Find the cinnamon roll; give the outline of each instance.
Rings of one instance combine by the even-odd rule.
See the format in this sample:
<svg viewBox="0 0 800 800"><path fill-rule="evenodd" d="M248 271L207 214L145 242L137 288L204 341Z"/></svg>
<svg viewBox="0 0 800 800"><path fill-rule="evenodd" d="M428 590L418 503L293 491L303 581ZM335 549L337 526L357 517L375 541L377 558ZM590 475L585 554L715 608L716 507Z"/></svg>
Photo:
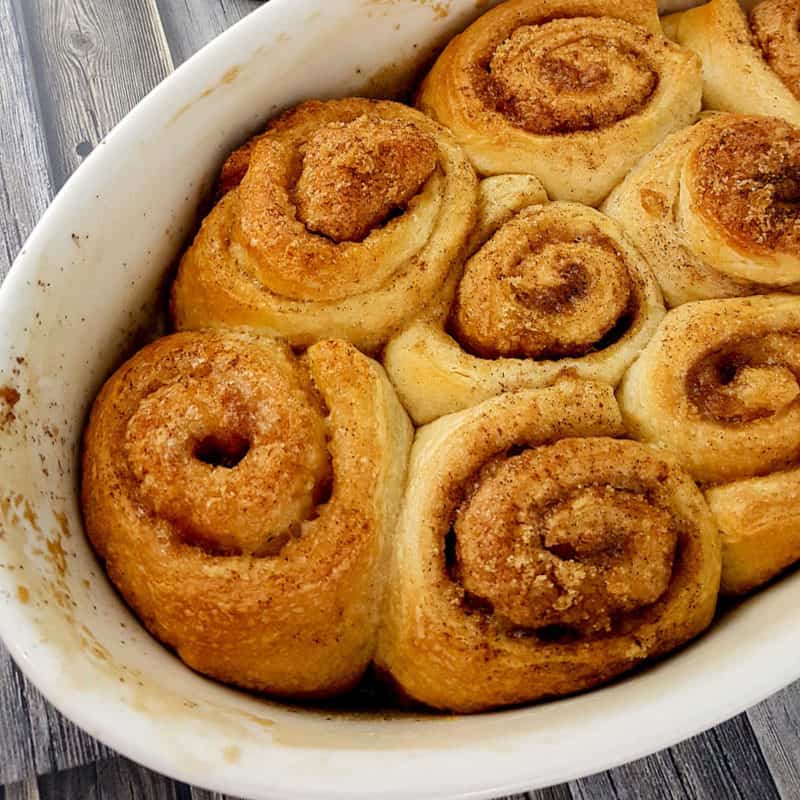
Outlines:
<svg viewBox="0 0 800 800"><path fill-rule="evenodd" d="M703 61L703 99L706 107L719 110L781 117L796 125L800 125L800 7L795 0L762 0L756 3L748 15L737 0L713 0L697 8L665 18L664 28L671 38L696 52Z"/></svg>
<svg viewBox="0 0 800 800"><path fill-rule="evenodd" d="M421 310L436 305L452 288L452 271L459 263L476 214L477 184L472 168L450 134L419 112L397 103L353 98L325 102L307 101L269 124L267 131L233 154L221 171L220 198L182 260L170 302L176 329L243 325L266 334L281 336L300 348L326 337L346 339L367 352L376 351L395 330Z"/></svg>
<svg viewBox="0 0 800 800"><path fill-rule="evenodd" d="M800 344L800 299L785 293L687 304L669 312L657 333L623 379L619 398L624 417L639 439L666 447L705 488L706 497L723 535L723 592L740 593L756 587L800 558Z"/></svg>
<svg viewBox="0 0 800 800"><path fill-rule="evenodd" d="M383 362L405 406L417 424L427 423L440 415L461 410L510 389L542 387L564 373L616 384L657 327L664 312L660 293L649 267L617 223L590 207L563 202L527 206L514 215L500 210L514 208L517 195L508 192L482 204L493 212L477 226L478 236L484 236L492 223L511 218L467 261L447 327L432 319L417 319L387 344ZM481 186L482 196L495 192L500 177L486 179Z"/></svg>
<svg viewBox="0 0 800 800"><path fill-rule="evenodd" d="M603 210L618 221L649 259L669 306L689 301L761 293L778 289L797 292L800 288L800 129L775 118L713 113L692 127L672 135L641 162L610 195Z"/></svg>
<svg viewBox="0 0 800 800"><path fill-rule="evenodd" d="M417 105L454 132L480 174L527 173L537 175L552 198L597 205L639 159L669 133L691 123L701 106L700 62L693 54L662 37L654 0L508 0L487 13L449 43L422 84Z"/></svg>
<svg viewBox="0 0 800 800"><path fill-rule="evenodd" d="M388 534L398 512L412 430L381 368L344 341L324 341L313 345L299 361L283 343L242 333L188 332L162 338L140 351L110 378L96 399L84 439L82 497L87 533L118 589L150 631L196 670L226 682L277 695L292 697L326 696L346 690L357 681L372 658L385 579Z"/></svg>
<svg viewBox="0 0 800 800"><path fill-rule="evenodd" d="M624 431L610 386L568 379L548 388L501 395L467 411L444 417L418 431L412 451L407 489L394 546L387 606L380 631L376 663L411 698L437 708L471 712L570 693L599 684L694 637L710 623L714 612L720 575L719 537L705 502L692 480L678 467L641 443L613 438Z"/></svg>

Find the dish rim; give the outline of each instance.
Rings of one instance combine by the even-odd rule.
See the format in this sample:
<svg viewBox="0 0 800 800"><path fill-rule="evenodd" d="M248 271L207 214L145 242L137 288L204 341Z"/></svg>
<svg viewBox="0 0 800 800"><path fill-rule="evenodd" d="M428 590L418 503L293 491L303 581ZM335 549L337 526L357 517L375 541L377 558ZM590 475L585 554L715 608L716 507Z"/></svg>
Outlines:
<svg viewBox="0 0 800 800"><path fill-rule="evenodd" d="M526 758L526 750L519 751L517 774L504 779L493 778L491 751L485 751L480 786L471 778L451 779L449 790L439 789L427 796L442 798L490 798L563 782L626 763L676 743L732 717L800 677L800 659L795 663L785 656L800 639L784 629L782 639L766 639L737 656L738 671L752 678L746 685L721 679L708 685L684 715L675 714L649 730L636 729L613 754L601 748L561 766L539 764ZM126 738L124 720L133 711L122 705L86 704L80 693L63 693L49 675L45 660L33 661L25 652L36 637L35 628L13 595L0 618L0 637L25 676L62 714L101 741L135 761L178 780L202 785L216 791L261 798L353 798L353 787L337 788L322 782L310 793L308 787L292 788L292 774L253 795L253 783L216 774L212 771L200 776L173 764L168 749ZM159 105L178 108L181 84L206 66L210 75L232 62L239 31L260 25L267 29L273 22L300 12L295 9L312 8L317 0L270 0L210 42L163 80L102 140L110 145L131 135ZM93 175L104 168L104 148L98 146L62 187L22 247L0 289L0 315L17 304L18 292L24 292L29 263L24 253L50 234L50 228L63 206L93 182ZM766 605L800 587L800 573L748 600L751 605ZM381 787L381 795L387 798L419 797L419 780L405 786ZM471 718L537 715L543 706L535 705L525 708L494 712ZM587 698L615 691L616 683L589 693L546 704L554 707L568 703L585 702ZM369 777L379 779L385 768L380 750L362 751L373 762ZM373 796L373 782L360 787L363 798ZM0 572L0 586L12 583ZM660 662L657 668L670 670L669 662ZM310 763L316 751L308 748ZM440 751L430 756L434 765ZM522 734L516 745L525 745ZM784 638L789 646L781 648ZM276 744L277 753L284 745Z"/></svg>

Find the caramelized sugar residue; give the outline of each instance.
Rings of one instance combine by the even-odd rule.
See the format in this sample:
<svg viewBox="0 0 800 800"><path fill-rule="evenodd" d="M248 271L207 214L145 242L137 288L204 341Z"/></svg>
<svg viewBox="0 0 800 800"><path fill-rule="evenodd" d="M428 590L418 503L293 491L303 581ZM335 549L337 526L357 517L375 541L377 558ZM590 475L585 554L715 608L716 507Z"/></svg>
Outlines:
<svg viewBox="0 0 800 800"><path fill-rule="evenodd" d="M0 432L5 425L12 423L15 419L15 414L14 409L20 398L18 390L10 386L0 386Z"/></svg>

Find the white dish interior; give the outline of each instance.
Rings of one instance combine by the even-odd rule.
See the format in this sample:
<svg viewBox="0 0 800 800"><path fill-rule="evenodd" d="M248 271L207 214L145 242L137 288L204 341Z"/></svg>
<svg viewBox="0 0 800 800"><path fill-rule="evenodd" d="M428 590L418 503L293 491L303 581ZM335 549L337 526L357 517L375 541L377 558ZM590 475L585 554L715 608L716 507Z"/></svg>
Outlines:
<svg viewBox="0 0 800 800"><path fill-rule="evenodd" d="M63 713L116 750L162 773L224 792L256 798L488 797L563 781L645 755L729 717L800 676L800 633L793 617L800 602L800 573L789 576L725 615L705 637L662 662L603 689L569 699L474 717L324 713L288 707L223 687L193 673L145 632L111 587L82 533L77 491L80 431L92 398L111 369L149 327L163 298L160 288L195 221L197 209L224 155L277 111L301 99L383 91L489 5L471 0L336 0L272 0L190 60L140 104L92 155L59 194L21 253L0 294L0 634L25 673Z"/></svg>

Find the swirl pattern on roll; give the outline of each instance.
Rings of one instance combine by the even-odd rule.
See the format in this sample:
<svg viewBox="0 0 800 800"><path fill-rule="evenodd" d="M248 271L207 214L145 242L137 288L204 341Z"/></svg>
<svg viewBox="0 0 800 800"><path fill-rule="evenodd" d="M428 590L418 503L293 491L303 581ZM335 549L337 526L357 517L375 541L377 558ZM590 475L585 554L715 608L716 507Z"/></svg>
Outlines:
<svg viewBox="0 0 800 800"><path fill-rule="evenodd" d="M436 707L458 711L475 711L569 693L596 685L690 639L711 623L720 575L719 539L708 509L694 483L681 469L640 443L613 438L624 431L610 386L568 379L547 388L505 394L466 411L450 415L420 429L412 449L410 479L395 545L387 607L380 634L376 662L408 696Z"/></svg>
<svg viewBox="0 0 800 800"><path fill-rule="evenodd" d="M653 334L664 312L659 290L646 261L616 223L592 208L565 202L529 205L509 215L498 214L499 199L493 206L497 221L507 220L466 263L447 328L431 320L416 320L388 343L383 362L404 403L417 423L426 423L443 414L461 410L504 391L545 386L563 373L617 384L626 368ZM500 176L483 181L481 196L498 192L497 182L524 182L525 177ZM506 191L501 202L511 203L514 196Z"/></svg>
<svg viewBox="0 0 800 800"><path fill-rule="evenodd" d="M776 118L714 113L690 128L674 134L643 160L611 194L603 210L621 224L649 260L669 306L695 300L747 295L777 290L799 291L800 281L800 129Z"/></svg>
<svg viewBox="0 0 800 800"><path fill-rule="evenodd" d="M703 94L704 107L716 110L781 117L796 125L800 125L800 8L795 0L760 0L747 15L737 0L711 0L707 4L664 19L664 29L671 38L696 52L702 58L704 83Z"/></svg>
<svg viewBox="0 0 800 800"><path fill-rule="evenodd" d="M663 38L654 3L637 0L510 0L489 11L449 44L422 84L417 106L451 129L480 174L529 173L539 177L551 198L597 205L641 156L671 132L692 122L700 108L701 86L699 61L690 53Z"/></svg>
<svg viewBox="0 0 800 800"><path fill-rule="evenodd" d="M307 101L269 124L267 131L233 154L223 168L219 188L222 195L181 262L173 289L171 307L176 329L194 329L217 326L244 326L285 339L301 348L325 337L342 338L367 351L375 351L401 324L421 311L436 306L452 289L452 268L459 263L476 214L477 184L472 168L448 132L417 111L397 103L353 98L325 102Z"/></svg>
<svg viewBox="0 0 800 800"><path fill-rule="evenodd" d="M669 312L658 332L625 376L619 393L624 418L639 439L667 447L705 488L707 499L723 533L723 591L736 594L757 586L800 558L800 459L800 298L781 294L686 304Z"/></svg>
<svg viewBox="0 0 800 800"><path fill-rule="evenodd" d="M194 669L229 683L291 697L324 696L344 691L357 681L372 658L384 581L386 537L398 511L412 429L381 368L345 342L316 343L299 362L284 343L241 333L176 333L145 347L110 378L95 402L84 440L82 497L87 533L123 596L157 638L169 645Z"/></svg>

